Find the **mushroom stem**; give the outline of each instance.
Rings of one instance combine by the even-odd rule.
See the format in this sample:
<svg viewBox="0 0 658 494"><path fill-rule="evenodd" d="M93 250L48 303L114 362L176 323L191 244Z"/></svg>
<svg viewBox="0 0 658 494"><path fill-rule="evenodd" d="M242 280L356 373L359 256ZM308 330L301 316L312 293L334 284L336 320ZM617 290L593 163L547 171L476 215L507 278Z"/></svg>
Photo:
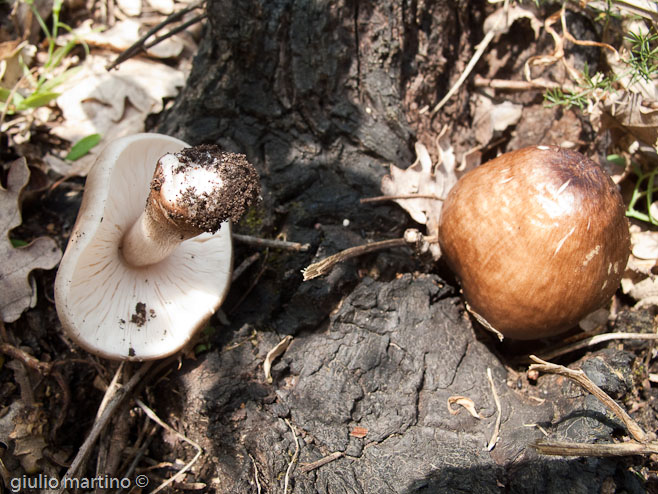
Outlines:
<svg viewBox="0 0 658 494"><path fill-rule="evenodd" d="M121 247L124 259L130 266L141 267L158 263L170 255L180 243L205 232L214 233L227 221L237 221L252 201L258 197L260 189L257 171L247 162L244 155L225 152L216 146L202 145L184 149L178 153L165 155L157 162L145 210L124 236Z"/></svg>
<svg viewBox="0 0 658 494"><path fill-rule="evenodd" d="M134 267L141 267L156 264L169 256L182 241L195 237L202 231L184 236L173 224L170 228L153 218L158 213L149 196L149 200L146 209L128 231L124 237L120 248L124 259L128 264Z"/></svg>

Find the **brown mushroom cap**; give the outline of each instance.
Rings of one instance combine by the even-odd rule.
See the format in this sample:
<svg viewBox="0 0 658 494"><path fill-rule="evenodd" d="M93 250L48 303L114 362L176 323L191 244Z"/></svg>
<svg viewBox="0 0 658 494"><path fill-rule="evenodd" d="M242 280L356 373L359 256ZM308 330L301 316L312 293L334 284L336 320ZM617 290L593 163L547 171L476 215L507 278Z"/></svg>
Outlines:
<svg viewBox="0 0 658 494"><path fill-rule="evenodd" d="M532 339L556 334L571 328L581 319L607 302L618 288L630 251L630 239L624 204L615 184L597 164L579 153L554 146L537 146L506 153L464 175L449 194L443 205L439 228L440 245L444 257L461 282L465 298L473 311L506 336L518 339Z"/></svg>

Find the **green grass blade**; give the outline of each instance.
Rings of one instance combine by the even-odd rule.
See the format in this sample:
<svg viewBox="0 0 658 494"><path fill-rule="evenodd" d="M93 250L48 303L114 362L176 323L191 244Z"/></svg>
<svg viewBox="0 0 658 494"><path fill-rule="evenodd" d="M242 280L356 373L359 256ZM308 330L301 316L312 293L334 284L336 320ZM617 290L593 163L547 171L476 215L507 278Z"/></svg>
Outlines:
<svg viewBox="0 0 658 494"><path fill-rule="evenodd" d="M81 139L74 144L69 152L66 157L67 160L75 161L85 155L94 147L100 142L101 138L101 134L91 134Z"/></svg>
<svg viewBox="0 0 658 494"><path fill-rule="evenodd" d="M28 109L41 107L46 105L58 97L61 93L53 92L48 92L40 91L36 92L22 100L19 104L16 105L16 111L23 111Z"/></svg>

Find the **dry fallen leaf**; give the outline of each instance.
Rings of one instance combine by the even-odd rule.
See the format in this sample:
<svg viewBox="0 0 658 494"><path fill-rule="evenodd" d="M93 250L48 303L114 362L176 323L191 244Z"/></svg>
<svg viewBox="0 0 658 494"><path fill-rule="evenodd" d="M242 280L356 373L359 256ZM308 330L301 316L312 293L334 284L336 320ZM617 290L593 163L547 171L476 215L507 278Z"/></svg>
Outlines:
<svg viewBox="0 0 658 494"><path fill-rule="evenodd" d="M393 199L408 212L414 221L427 225L427 236L438 236L438 225L442 204L440 199L444 198L457 181L456 168L456 161L453 150L449 143L442 141L441 136L437 139L438 163L432 164L428 149L418 141L415 146L417 159L408 169L401 169L391 164L390 175L383 177L381 187L384 194L392 196L400 196L417 195L419 198L402 199ZM434 258L440 257L439 243L434 243L429 247Z"/></svg>
<svg viewBox="0 0 658 494"><path fill-rule="evenodd" d="M184 84L185 76L183 72L160 63L136 58L125 61L115 70L109 72L105 69L110 57L91 55L83 63L79 72L60 87L62 94L55 100L62 111L64 122L53 129L52 133L73 143L91 134L98 133L102 135L101 144L92 150L89 154L78 160L69 168L58 166L56 160L48 161L53 164L53 169L63 175L86 175L95 161L96 153L103 148L103 144L119 137L144 131L144 120L149 113L157 113L163 109L163 99L177 95L179 87Z"/></svg>
<svg viewBox="0 0 658 494"><path fill-rule="evenodd" d="M607 114L608 120L603 121L606 127L613 127L617 126L626 130L634 136L652 147L658 147L658 110L655 109L656 100L649 100L643 99L641 95L621 91L617 94L611 94L602 104L603 111Z"/></svg>
<svg viewBox="0 0 658 494"><path fill-rule="evenodd" d="M507 127L517 124L521 117L523 106L508 101L504 101L500 103L494 103L492 99L485 95L477 93L474 97L473 107L474 106L473 124L476 138L481 146L487 145L492 140L495 131L504 131Z"/></svg>
<svg viewBox="0 0 658 494"><path fill-rule="evenodd" d="M287 335L273 348L269 351L265 359L263 366L266 381L269 383L272 383L273 379L271 375L271 367L274 360L284 353L290 344L293 338L291 335Z"/></svg>
<svg viewBox="0 0 658 494"><path fill-rule="evenodd" d="M23 189L27 185L30 173L25 158L21 158L10 164L6 190L0 186L0 231L4 237L0 241L0 257L3 261L0 265L0 315L5 322L12 322L17 320L25 309L35 306L36 298L35 284L31 281L30 274L34 269L51 269L55 267L63 254L54 240L48 237L40 237L23 247L13 248L9 238L9 232L21 224L20 203L20 196Z"/></svg>
<svg viewBox="0 0 658 494"><path fill-rule="evenodd" d="M631 225L631 254L621 283L622 291L636 301L636 307L646 307L658 305L658 277L652 272L658 261L658 232L644 231L637 225Z"/></svg>
<svg viewBox="0 0 658 494"><path fill-rule="evenodd" d="M461 409L452 407L453 404L462 406L463 408L467 410L470 415L477 419L481 419L483 418L480 413L476 410L474 401L468 397L462 396L450 396L447 403L448 405L448 410L451 415L457 415Z"/></svg>
<svg viewBox="0 0 658 494"><path fill-rule="evenodd" d="M658 261L658 231L634 231L631 233L632 253L637 259Z"/></svg>
<svg viewBox="0 0 658 494"><path fill-rule="evenodd" d="M10 420L3 424L2 430L10 427L13 429L6 437L14 442L13 454L19 459L24 470L29 474L34 474L40 470L39 462L43 457L43 450L47 445L44 435L44 431L47 425L47 416L43 409L36 406L27 406L19 402L14 402L11 407L10 412Z"/></svg>

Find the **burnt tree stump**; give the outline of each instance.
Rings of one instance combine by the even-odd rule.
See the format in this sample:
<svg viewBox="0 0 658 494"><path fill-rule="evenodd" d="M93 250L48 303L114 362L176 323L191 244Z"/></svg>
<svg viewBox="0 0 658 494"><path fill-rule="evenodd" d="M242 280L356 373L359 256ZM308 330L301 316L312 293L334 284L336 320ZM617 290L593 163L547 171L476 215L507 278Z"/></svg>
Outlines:
<svg viewBox="0 0 658 494"><path fill-rule="evenodd" d="M260 172L264 185L262 207L242 228L266 236L285 234L288 239L312 245L309 252L273 252L238 280L224 309L231 324L212 323L219 329L209 341L211 347L159 388L164 410L177 418L182 432L199 443L206 453L194 473L214 493L282 493L286 482L292 493L526 493L597 493L607 488L643 493L641 484L627 470L629 460L589 458L564 459L539 456L529 445L543 438L542 429L554 434L553 439L608 440L620 427L585 393L550 376L540 379L534 400L517 391L491 340L477 337L455 289L405 249L372 255L337 266L328 277L302 283L301 270L313 261L364 241L398 237L412 224L404 212L392 204L359 205L360 198L380 194L379 184L390 163L403 167L414 162L415 129L411 124L421 107L435 103L447 91L479 41L484 2L300 1L208 1L208 22L189 82L171 109L160 117L157 130L194 143L217 143L229 151L245 153ZM285 335L295 336L289 348L273 365L273 383L266 383L261 366L267 353ZM469 115L459 95L437 121L452 122L455 143ZM487 451L498 413L487 376L489 368L502 404L500 437L493 450ZM449 411L448 398L461 395L473 400L480 419L454 404ZM304 467L328 456L334 460L305 472ZM238 261L246 256L248 247L238 246ZM296 463L287 471L297 449Z"/></svg>

